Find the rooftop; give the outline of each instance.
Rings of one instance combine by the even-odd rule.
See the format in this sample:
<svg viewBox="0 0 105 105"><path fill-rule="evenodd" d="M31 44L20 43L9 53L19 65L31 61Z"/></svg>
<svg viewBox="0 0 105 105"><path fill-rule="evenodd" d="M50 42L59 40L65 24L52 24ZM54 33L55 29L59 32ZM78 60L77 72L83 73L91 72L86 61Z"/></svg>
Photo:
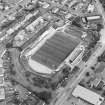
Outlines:
<svg viewBox="0 0 105 105"><path fill-rule="evenodd" d="M105 99L98 94L94 92L79 85L74 89L74 90L72 94L74 96L82 99L94 105L100 105L104 100Z"/></svg>
<svg viewBox="0 0 105 105"><path fill-rule="evenodd" d="M5 92L4 88L0 88L0 100L4 100L5 98Z"/></svg>

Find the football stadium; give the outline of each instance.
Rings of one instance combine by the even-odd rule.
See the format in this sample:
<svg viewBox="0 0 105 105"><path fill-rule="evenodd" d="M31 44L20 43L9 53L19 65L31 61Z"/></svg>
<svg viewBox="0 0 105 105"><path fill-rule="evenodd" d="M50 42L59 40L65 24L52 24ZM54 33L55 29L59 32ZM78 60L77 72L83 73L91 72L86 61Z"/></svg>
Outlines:
<svg viewBox="0 0 105 105"><path fill-rule="evenodd" d="M35 46L37 50L34 51L34 54L33 52L28 61L28 62L31 68L37 72L42 73L48 74L56 71L64 61L73 51L79 44L80 42L80 40L75 37L74 37L71 35L69 35L63 32L58 31L56 32L41 45L42 46L38 48L37 45Z"/></svg>

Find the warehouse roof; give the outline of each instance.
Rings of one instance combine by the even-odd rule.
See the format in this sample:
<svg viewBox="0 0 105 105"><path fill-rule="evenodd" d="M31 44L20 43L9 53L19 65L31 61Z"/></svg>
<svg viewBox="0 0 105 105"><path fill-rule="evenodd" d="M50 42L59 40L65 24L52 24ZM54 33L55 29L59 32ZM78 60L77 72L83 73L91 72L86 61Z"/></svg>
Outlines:
<svg viewBox="0 0 105 105"><path fill-rule="evenodd" d="M72 94L74 96L82 99L94 105L100 105L103 101L105 99L98 94L94 92L79 85L75 88L75 89Z"/></svg>

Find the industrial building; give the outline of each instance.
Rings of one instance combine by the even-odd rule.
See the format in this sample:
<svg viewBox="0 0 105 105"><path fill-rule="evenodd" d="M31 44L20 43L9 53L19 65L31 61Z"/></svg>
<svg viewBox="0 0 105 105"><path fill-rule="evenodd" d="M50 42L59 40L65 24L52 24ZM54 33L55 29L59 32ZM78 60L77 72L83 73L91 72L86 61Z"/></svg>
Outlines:
<svg viewBox="0 0 105 105"><path fill-rule="evenodd" d="M99 104L103 103L104 99L105 98L100 95L88 89L86 89L86 88L79 85L74 89L74 92L73 90L72 95L76 97L84 100L93 105L101 105Z"/></svg>

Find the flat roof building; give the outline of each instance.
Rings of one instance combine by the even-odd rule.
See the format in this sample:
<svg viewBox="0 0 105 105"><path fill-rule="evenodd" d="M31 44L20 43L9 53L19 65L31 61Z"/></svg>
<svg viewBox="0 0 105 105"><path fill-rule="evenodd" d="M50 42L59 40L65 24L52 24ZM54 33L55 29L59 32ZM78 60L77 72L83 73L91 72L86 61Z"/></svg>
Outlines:
<svg viewBox="0 0 105 105"><path fill-rule="evenodd" d="M95 15L97 16L90 16L86 17L87 19L87 21L96 21L101 20L101 16L99 15Z"/></svg>
<svg viewBox="0 0 105 105"><path fill-rule="evenodd" d="M92 104L93 105L100 105L104 100L104 98L98 94L94 92L79 85L74 89L74 90L72 94L74 96L82 99Z"/></svg>

